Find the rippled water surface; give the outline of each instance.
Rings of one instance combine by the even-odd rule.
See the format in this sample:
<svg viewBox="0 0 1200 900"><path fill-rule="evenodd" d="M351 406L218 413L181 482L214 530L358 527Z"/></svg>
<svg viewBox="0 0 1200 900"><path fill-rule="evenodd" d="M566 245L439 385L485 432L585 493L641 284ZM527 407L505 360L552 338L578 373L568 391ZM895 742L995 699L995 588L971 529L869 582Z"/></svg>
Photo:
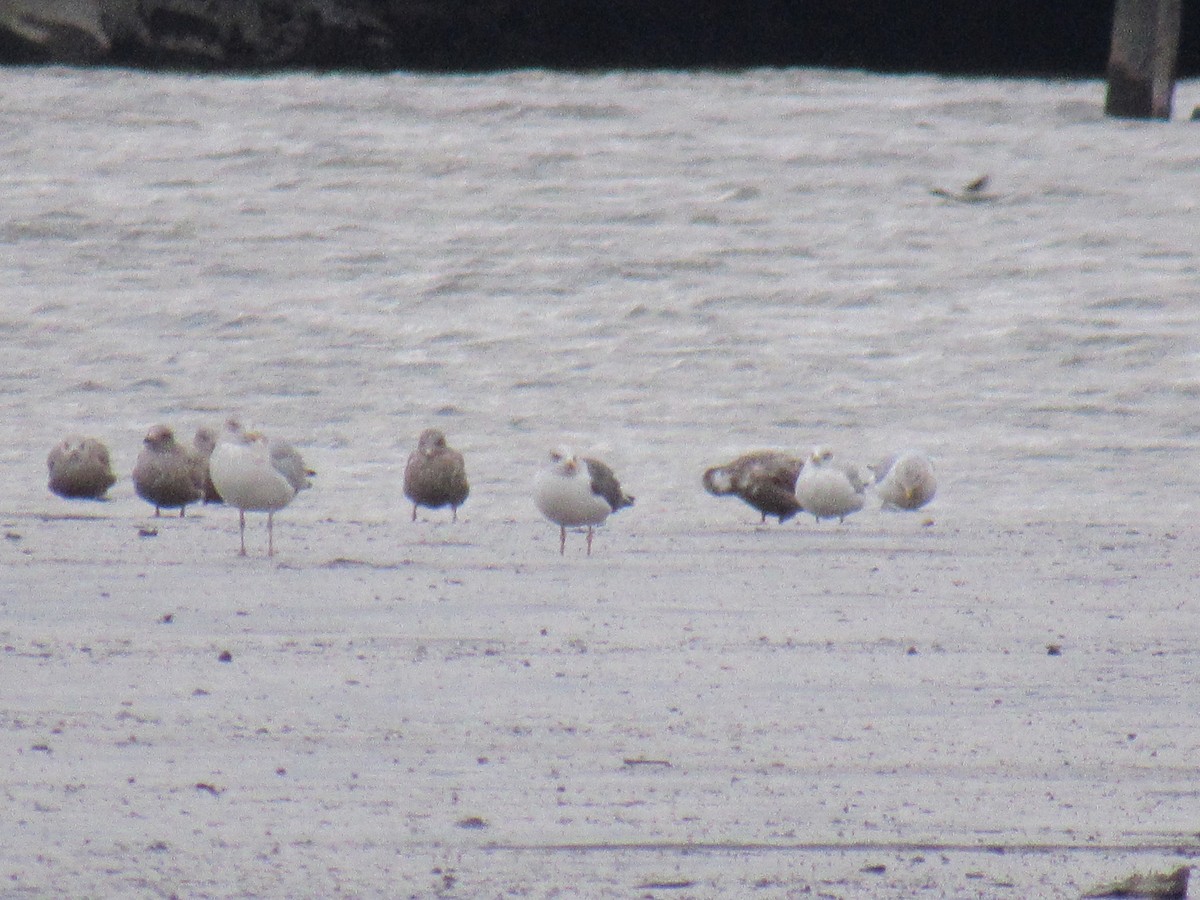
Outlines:
<svg viewBox="0 0 1200 900"><path fill-rule="evenodd" d="M1198 413L1196 219L1200 202L1200 148L1193 125L1106 121L1099 83L969 81L804 71L701 74L208 78L65 70L7 70L0 108L3 373L3 503L25 509L45 505L44 452L68 430L104 437L127 473L146 427L165 420L185 433L232 411L293 438L323 473L312 515L391 515L403 506L394 478L421 427L437 422L472 460L475 516L528 516L527 481L546 447L566 439L607 456L657 515L695 518L713 509L698 489L698 470L729 453L763 445L802 449L820 441L862 460L912 443L931 450L943 471L942 507L1020 515L1177 516L1190 509ZM955 203L930 194L987 173L994 203Z"/></svg>

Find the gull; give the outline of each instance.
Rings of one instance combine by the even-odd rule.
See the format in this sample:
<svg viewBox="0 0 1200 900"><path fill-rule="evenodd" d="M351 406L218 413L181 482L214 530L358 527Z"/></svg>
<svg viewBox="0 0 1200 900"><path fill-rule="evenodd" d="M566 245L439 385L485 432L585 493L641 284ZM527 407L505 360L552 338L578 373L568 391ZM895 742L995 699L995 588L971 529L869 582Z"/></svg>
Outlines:
<svg viewBox="0 0 1200 900"><path fill-rule="evenodd" d="M117 480L112 470L109 452L105 445L96 438L70 434L50 450L47 459L49 477L48 488L53 493L66 499L103 499L107 490Z"/></svg>
<svg viewBox="0 0 1200 900"><path fill-rule="evenodd" d="M191 451L176 442L172 429L165 425L155 425L147 432L132 474L133 483L137 495L154 506L156 516L160 515L161 508L180 508L180 518L185 515L186 505L203 498L203 473Z"/></svg>
<svg viewBox="0 0 1200 900"><path fill-rule="evenodd" d="M999 195L987 191L991 176L984 174L971 181L958 190L935 187L930 189L930 193L943 199L964 203L982 203L995 201Z"/></svg>
<svg viewBox="0 0 1200 900"><path fill-rule="evenodd" d="M768 515L775 515L782 524L803 508L795 495L796 482L804 464L801 459L781 452L764 450L747 453L726 464L713 467L705 471L702 481L707 491L716 496L735 495L761 513L763 524Z"/></svg>
<svg viewBox="0 0 1200 900"><path fill-rule="evenodd" d="M590 557L593 535L593 527L603 525L609 515L634 504L635 498L624 493L611 468L597 459L577 456L568 448L561 447L549 453L550 464L539 473L535 482L535 502L540 512L549 520L560 527L560 554L565 553L566 528L587 528L587 552Z"/></svg>
<svg viewBox="0 0 1200 900"><path fill-rule="evenodd" d="M796 496L803 509L813 514L818 522L823 518L838 518L841 522L848 515L863 508L865 485L855 468L834 463L832 450L819 446L814 448L799 475L796 485Z"/></svg>
<svg viewBox="0 0 1200 900"><path fill-rule="evenodd" d="M923 453L913 450L906 450L870 467L875 477L875 489L885 508L908 510L918 510L932 500L936 492L937 484L931 461Z"/></svg>
<svg viewBox="0 0 1200 900"><path fill-rule="evenodd" d="M209 471L209 461L217 443L217 435L213 428L204 426L197 429L193 438L193 454L202 469L204 480L204 489L203 504L222 503L222 499L212 482L211 475Z"/></svg>
<svg viewBox="0 0 1200 900"><path fill-rule="evenodd" d="M225 503L238 508L241 545L240 555L246 556L244 537L246 511L268 512L268 556L273 556L273 514L288 505L299 491L309 487L308 476L315 474L306 467L300 455L291 445L281 441L268 440L262 433L245 431L237 420L232 418L227 421L225 430L210 459L209 468L214 485Z"/></svg>
<svg viewBox="0 0 1200 900"><path fill-rule="evenodd" d="M445 435L439 429L426 429L420 436L416 450L409 456L404 473L404 495L413 502L412 521L416 521L418 505L434 509L449 505L452 510L452 520L457 521L457 509L467 498L469 490L463 455L447 445Z"/></svg>

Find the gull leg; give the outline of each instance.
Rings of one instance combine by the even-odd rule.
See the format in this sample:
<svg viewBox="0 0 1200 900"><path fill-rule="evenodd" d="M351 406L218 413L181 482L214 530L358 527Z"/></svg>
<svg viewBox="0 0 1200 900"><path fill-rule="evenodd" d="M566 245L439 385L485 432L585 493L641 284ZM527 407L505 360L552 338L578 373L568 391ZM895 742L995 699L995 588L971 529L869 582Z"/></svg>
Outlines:
<svg viewBox="0 0 1200 900"><path fill-rule="evenodd" d="M268 512L268 556L273 558L273 512Z"/></svg>
<svg viewBox="0 0 1200 900"><path fill-rule="evenodd" d="M560 555L565 555L565 548L566 532L565 527L560 527Z"/></svg>
<svg viewBox="0 0 1200 900"><path fill-rule="evenodd" d="M591 555L591 551L593 535L593 528L589 525L587 532L587 555L590 556Z"/></svg>
<svg viewBox="0 0 1200 900"><path fill-rule="evenodd" d="M246 556L246 552L244 540L244 531L245 525L244 510L239 509L239 522L241 547L239 555L242 556Z"/></svg>
<svg viewBox="0 0 1200 900"><path fill-rule="evenodd" d="M415 522L417 519L417 504L414 502L412 512L411 521Z"/></svg>

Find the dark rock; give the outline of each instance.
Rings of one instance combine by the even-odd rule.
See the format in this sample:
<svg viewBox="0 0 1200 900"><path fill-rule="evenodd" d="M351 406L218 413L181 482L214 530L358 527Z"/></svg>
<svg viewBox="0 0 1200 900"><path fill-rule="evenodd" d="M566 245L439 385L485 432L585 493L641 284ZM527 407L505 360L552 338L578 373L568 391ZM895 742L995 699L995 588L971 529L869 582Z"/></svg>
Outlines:
<svg viewBox="0 0 1200 900"><path fill-rule="evenodd" d="M60 62L226 71L309 69L476 71L536 67L560 69L653 68L733 68L759 66L819 66L864 68L878 71L1099 77L1105 72L1113 22L1112 4L1081 0L1050 4L1034 0L989 4L971 0L915 0L901 5L883 0L759 0L752 4L730 0L0 0L0 63ZM1200 70L1200 17L1184 17L1178 72L1183 78Z"/></svg>
<svg viewBox="0 0 1200 900"><path fill-rule="evenodd" d="M390 48L387 26L371 11L377 5L362 0L98 0L105 8L105 22L111 36L115 61L138 65L203 69L240 70L291 68L381 68L386 65L383 53Z"/></svg>
<svg viewBox="0 0 1200 900"><path fill-rule="evenodd" d="M100 61L110 53L111 45L101 19L99 2L95 0L0 0L0 61L8 63L27 63L50 62L76 64Z"/></svg>

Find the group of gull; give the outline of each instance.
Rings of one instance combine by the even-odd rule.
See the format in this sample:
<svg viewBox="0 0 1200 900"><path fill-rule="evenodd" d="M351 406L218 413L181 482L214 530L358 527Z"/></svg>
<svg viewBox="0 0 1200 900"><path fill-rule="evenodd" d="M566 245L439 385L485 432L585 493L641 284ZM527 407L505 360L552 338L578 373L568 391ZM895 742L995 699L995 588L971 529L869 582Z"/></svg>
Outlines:
<svg viewBox="0 0 1200 900"><path fill-rule="evenodd" d="M245 555L245 512L267 512L268 556L274 555L273 515L288 505L314 475L292 445L243 428L237 418L229 418L219 439L213 429L201 427L189 448L178 442L170 426L154 425L146 435L131 477L137 495L154 506L156 517L164 509L179 508L181 518L190 503L222 502L239 510L240 555ZM906 450L864 470L835 461L830 449L818 446L804 458L773 450L754 451L703 472L702 483L715 496L737 496L760 513L763 521L774 515L781 524L803 510L817 519L844 518L863 508L869 485L886 508L918 510L933 498L937 485L931 462L921 451ZM612 469L600 460L560 447L552 451L534 486L534 501L541 514L560 528L560 555L565 553L567 530L585 530L587 552L590 556L595 528L605 523L609 515L634 504L635 498L624 492ZM404 468L404 494L413 503L412 520L416 521L418 507L450 508L453 520L470 493L463 454L449 446L442 431L425 429ZM115 482L108 449L96 438L69 436L49 452L50 491L65 498L101 499Z"/></svg>
<svg viewBox="0 0 1200 900"><path fill-rule="evenodd" d="M189 503L223 502L239 510L240 554L245 555L245 512L267 512L268 555L273 555L273 515L288 505L298 492L310 486L309 478L316 473L307 468L299 452L287 442L269 439L261 432L245 430L237 419L230 417L219 440L212 428L199 428L190 448L178 442L171 427L157 424L147 432L131 476L137 495L154 506L157 517L163 509L178 508L182 518ZM69 436L51 450L47 459L50 491L65 498L101 499L116 481L107 447L94 437Z"/></svg>

